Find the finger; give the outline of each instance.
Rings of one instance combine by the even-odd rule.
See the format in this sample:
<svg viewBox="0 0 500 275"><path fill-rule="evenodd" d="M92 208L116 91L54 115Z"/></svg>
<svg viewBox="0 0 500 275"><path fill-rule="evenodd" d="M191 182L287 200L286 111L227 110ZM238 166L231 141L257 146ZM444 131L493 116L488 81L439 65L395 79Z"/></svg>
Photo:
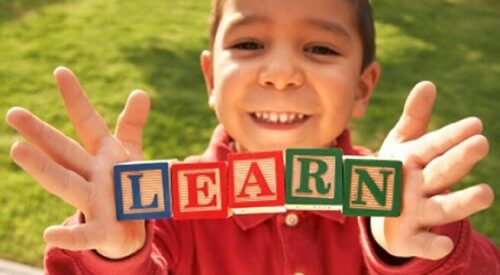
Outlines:
<svg viewBox="0 0 500 275"><path fill-rule="evenodd" d="M11 155L12 159L41 185L48 191L58 196L68 203L84 210L90 201L91 194L90 185L81 177L77 174L61 166L47 157L41 152L30 144L23 142L16 142L11 149Z"/></svg>
<svg viewBox="0 0 500 275"><path fill-rule="evenodd" d="M474 135L451 149L439 157L431 161L423 170L424 180L424 184L423 189L426 194L435 194L440 193L446 190L466 176L477 162L484 158L488 154L489 146L487 139L481 135Z"/></svg>
<svg viewBox="0 0 500 275"><path fill-rule="evenodd" d="M475 117L469 117L448 125L440 129L427 134L415 142L415 146L416 150L414 150L413 155L420 164L424 165L428 164L431 160L447 151L451 148L459 144L470 137L481 133L483 128L481 120Z"/></svg>
<svg viewBox="0 0 500 275"><path fill-rule="evenodd" d="M442 258L449 254L453 249L454 245L452 241L449 237L435 234L427 231L422 231L413 236L410 242L410 252L408 256L415 256L426 259L437 260Z"/></svg>
<svg viewBox="0 0 500 275"><path fill-rule="evenodd" d="M424 134L427 130L436 96L436 86L431 82L427 81L423 81L414 86L406 101L403 112L399 120L395 126L391 131L390 136L395 139L401 142L415 139Z"/></svg>
<svg viewBox="0 0 500 275"><path fill-rule="evenodd" d="M419 216L422 216L421 224L428 226L434 226L441 225L461 220L475 213L490 207L493 202L494 194L490 186L486 184L479 184L468 188L451 193L442 195L437 195L432 197L427 200L424 206L424 214Z"/></svg>
<svg viewBox="0 0 500 275"><path fill-rule="evenodd" d="M58 85L70 119L75 128L77 133L85 147L91 154L95 154L100 143L104 138L110 135L106 125L102 118L92 106L84 92L81 88L75 75L68 69L63 67L59 67L53 72Z"/></svg>
<svg viewBox="0 0 500 275"><path fill-rule="evenodd" d="M117 137L120 141L131 144L140 148L142 144L142 134L145 123L146 123L150 107L150 100L148 95L143 91L133 91L130 95L123 111L120 115L117 123L116 134Z"/></svg>
<svg viewBox="0 0 500 275"><path fill-rule="evenodd" d="M29 141L34 144L43 151L55 161L69 169L74 171L86 177L90 174L89 159L90 157L80 145L34 115L27 110L19 107L14 107L9 110L6 116L7 123L15 129Z"/></svg>
<svg viewBox="0 0 500 275"><path fill-rule="evenodd" d="M44 233L44 237L45 241L49 244L63 249L75 251L80 250L85 250L96 249L101 242L102 244L102 233L96 223L85 223L87 224L82 224L67 226L52 226L47 228Z"/></svg>

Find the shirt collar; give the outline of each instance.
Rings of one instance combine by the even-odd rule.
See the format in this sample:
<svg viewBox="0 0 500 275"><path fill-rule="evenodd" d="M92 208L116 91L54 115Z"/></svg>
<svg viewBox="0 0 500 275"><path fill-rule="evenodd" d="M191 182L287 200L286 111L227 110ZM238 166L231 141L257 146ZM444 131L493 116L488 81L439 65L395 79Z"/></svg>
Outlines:
<svg viewBox="0 0 500 275"><path fill-rule="evenodd" d="M208 147L199 161L226 161L228 154L234 151L232 145L231 147L232 139L227 133L222 125L218 125L215 129ZM234 215L233 218L236 222L244 231L252 228L279 214L253 214L251 215ZM350 133L347 128L332 144L336 144L336 147L342 149L343 153L349 155L364 155L368 153L367 149L360 147L355 147L351 145ZM309 211L313 214L343 224L345 221L345 216L342 215L340 211Z"/></svg>

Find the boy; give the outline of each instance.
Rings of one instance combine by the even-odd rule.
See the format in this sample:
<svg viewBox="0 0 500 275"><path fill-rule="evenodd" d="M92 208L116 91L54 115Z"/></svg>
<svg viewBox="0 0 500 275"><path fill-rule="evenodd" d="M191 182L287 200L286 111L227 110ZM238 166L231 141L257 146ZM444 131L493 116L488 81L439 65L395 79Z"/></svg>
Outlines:
<svg viewBox="0 0 500 275"><path fill-rule="evenodd" d="M113 203L112 170L114 163L142 159L141 138L150 103L146 94L140 90L132 93L118 122L114 136L109 133L102 119L90 105L73 74L65 68L57 68L55 76L72 121L85 149L22 108L12 108L7 115L7 122L29 140L14 144L11 157L45 188L79 209L79 213L64 225L49 227L43 236L50 246L46 253L46 270L55 274L111 273L134 274L163 274L167 272L185 274L267 274L400 273L499 272L499 252L493 244L472 230L465 218L492 205L493 193L488 185L479 185L451 193L445 191L465 176L475 164L487 154L489 142L481 135L482 123L476 118L465 119L425 135L436 93L433 83L420 82L409 96L401 119L385 140L378 155L398 158L404 161L403 204L401 216L396 218L345 218L338 212L311 212L289 211L283 214L236 216L227 219L177 221L169 220L117 222ZM379 65L374 60L373 24L368 1L324 0L271 0L265 1L221 0L214 3L210 51L202 52L201 63L211 105L220 121L208 148L202 156L187 158L192 162L224 160L229 152L280 150L293 147L339 147L347 154L367 154L366 150L351 146L347 127L349 119L362 117L380 73Z"/></svg>

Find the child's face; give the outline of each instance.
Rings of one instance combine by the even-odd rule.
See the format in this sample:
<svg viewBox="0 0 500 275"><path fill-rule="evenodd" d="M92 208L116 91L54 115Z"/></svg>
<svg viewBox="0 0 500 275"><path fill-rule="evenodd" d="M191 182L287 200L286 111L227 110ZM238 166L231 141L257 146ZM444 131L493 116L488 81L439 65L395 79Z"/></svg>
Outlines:
<svg viewBox="0 0 500 275"><path fill-rule="evenodd" d="M202 66L209 93L210 103L229 135L234 138L238 149L252 151L275 150L293 147L329 147L347 126L351 117L362 117L379 74L379 65L373 62L361 73L362 48L352 4L345 0L269 0L263 1L227 0L213 46L213 51L202 53Z"/></svg>

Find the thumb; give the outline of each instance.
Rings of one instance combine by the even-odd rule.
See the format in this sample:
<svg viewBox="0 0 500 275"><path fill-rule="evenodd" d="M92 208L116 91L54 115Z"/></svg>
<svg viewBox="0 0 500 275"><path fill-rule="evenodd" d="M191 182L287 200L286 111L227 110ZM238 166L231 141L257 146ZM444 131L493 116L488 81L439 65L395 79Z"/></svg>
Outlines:
<svg viewBox="0 0 500 275"><path fill-rule="evenodd" d="M435 234L430 232L423 231L413 236L412 240L408 241L410 242L409 246L411 247L412 255L425 259L436 260L440 259L446 256L453 250L454 246L453 241L449 237Z"/></svg>
<svg viewBox="0 0 500 275"><path fill-rule="evenodd" d="M74 251L96 249L103 240L103 235L99 228L94 224L75 224L77 225L62 226L58 225L56 226L51 226L46 229L44 233L44 240L50 245L64 249Z"/></svg>
<svg viewBox="0 0 500 275"><path fill-rule="evenodd" d="M131 144L134 147L141 148L142 144L142 135L144 126L147 120L150 108L150 99L146 92L140 90L136 90L131 93L121 114L118 119L115 134L118 139L122 142Z"/></svg>
<svg viewBox="0 0 500 275"><path fill-rule="evenodd" d="M389 138L394 139L400 142L412 140L422 136L427 130L428 125L431 118L433 106L436 98L436 87L432 82L426 81L422 81L415 85L407 98L402 115L397 123L390 133Z"/></svg>

